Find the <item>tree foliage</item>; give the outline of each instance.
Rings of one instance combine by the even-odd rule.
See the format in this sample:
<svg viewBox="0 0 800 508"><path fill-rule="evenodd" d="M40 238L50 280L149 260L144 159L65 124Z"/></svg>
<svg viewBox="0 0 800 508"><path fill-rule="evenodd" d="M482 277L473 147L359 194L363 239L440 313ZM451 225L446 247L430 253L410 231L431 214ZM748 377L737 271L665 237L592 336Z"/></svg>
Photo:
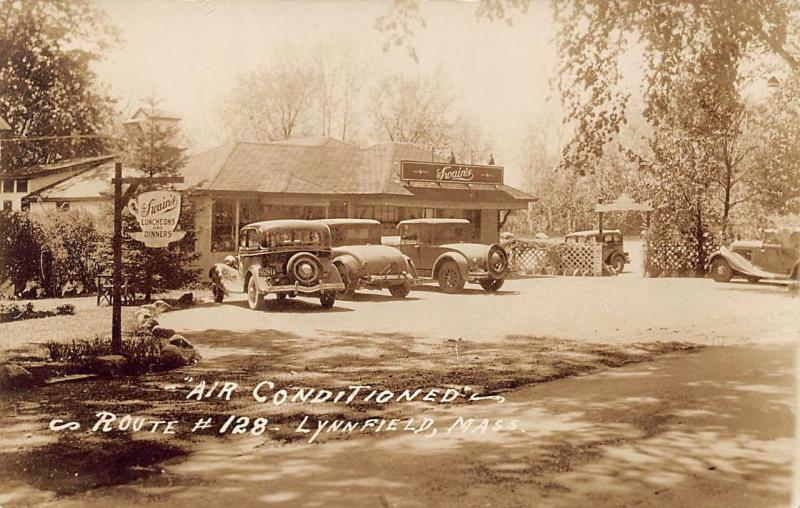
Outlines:
<svg viewBox="0 0 800 508"><path fill-rule="evenodd" d="M150 248L130 237L126 232L139 230L139 226L133 215L125 214L123 224L123 271L134 291L143 294L146 300L154 294L165 290L182 288L196 281L199 273L194 264L200 255L194 252L195 232L194 209L185 194L181 202L181 210L177 229L187 232L184 238L163 248ZM126 155L127 164L150 176L159 177L178 176L180 170L186 162L186 156L176 143L179 137L178 125L158 121L159 112L158 107L160 101L155 97L146 98L144 110L148 113L140 134L130 139L129 149ZM138 192L164 189L163 185L141 184ZM108 260L111 254L109 249L106 253Z"/></svg>
<svg viewBox="0 0 800 508"><path fill-rule="evenodd" d="M401 74L384 75L372 88L370 96L370 111L376 136L396 142L407 142L434 148L449 146L450 110L453 99L443 71L439 70L429 75L410 76Z"/></svg>
<svg viewBox="0 0 800 508"><path fill-rule="evenodd" d="M258 142L268 142L306 135L310 130L309 108L313 101L314 89L314 68L308 60L301 57L296 50L288 48L276 54L268 65L248 74L240 76L236 86L223 107L222 120L235 140Z"/></svg>
<svg viewBox="0 0 800 508"><path fill-rule="evenodd" d="M41 233L27 213L16 212L0 212L0 280L10 279L14 286L14 293L22 291L28 281L36 279L39 275L39 265L36 261L41 258Z"/></svg>
<svg viewBox="0 0 800 508"><path fill-rule="evenodd" d="M110 124L112 113L112 101L97 85L92 64L100 59L103 50L118 40L117 33L109 24L104 13L88 0L44 2L0 0L0 116L11 125L14 137L70 136L75 134L94 136L103 134ZM85 156L104 152L104 142L96 137L25 142L7 141L3 143L4 168L51 162L80 153Z"/></svg>

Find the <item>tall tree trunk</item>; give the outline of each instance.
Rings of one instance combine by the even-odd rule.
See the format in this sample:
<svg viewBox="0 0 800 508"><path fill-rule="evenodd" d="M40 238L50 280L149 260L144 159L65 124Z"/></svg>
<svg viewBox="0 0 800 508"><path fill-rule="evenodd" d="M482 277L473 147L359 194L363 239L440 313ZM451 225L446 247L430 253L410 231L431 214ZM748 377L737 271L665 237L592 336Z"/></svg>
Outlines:
<svg viewBox="0 0 800 508"><path fill-rule="evenodd" d="M705 237L703 227L701 204L699 197L696 204L696 223L695 228L697 259L697 263L695 267L695 275L702 273L705 267Z"/></svg>

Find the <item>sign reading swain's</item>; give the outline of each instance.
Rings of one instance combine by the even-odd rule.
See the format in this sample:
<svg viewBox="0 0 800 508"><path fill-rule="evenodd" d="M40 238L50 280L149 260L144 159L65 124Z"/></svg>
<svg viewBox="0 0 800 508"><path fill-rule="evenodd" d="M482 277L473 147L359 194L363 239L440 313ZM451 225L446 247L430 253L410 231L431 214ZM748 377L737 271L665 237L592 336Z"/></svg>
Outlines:
<svg viewBox="0 0 800 508"><path fill-rule="evenodd" d="M128 205L129 212L135 216L142 231L130 233L131 237L144 243L146 247L159 248L165 247L170 243L182 239L185 235L185 231L175 231L180 214L181 204L181 196L178 192L170 191L153 191L143 193L130 201Z"/></svg>
<svg viewBox="0 0 800 508"><path fill-rule="evenodd" d="M410 181L469 183L503 184L503 167L496 166L471 165L413 161L401 161L401 180Z"/></svg>

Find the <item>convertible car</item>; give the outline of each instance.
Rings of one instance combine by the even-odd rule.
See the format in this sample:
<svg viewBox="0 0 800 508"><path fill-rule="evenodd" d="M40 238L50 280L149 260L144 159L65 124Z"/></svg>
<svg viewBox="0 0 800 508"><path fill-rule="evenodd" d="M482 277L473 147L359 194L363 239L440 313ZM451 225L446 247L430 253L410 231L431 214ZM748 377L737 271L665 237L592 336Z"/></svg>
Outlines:
<svg viewBox="0 0 800 508"><path fill-rule="evenodd" d="M727 282L736 277L745 278L753 283L762 280L793 280L797 281L800 276L800 228L766 229L762 239L757 241L749 240L733 242L729 248L723 247L709 255L708 272L716 282Z"/></svg>

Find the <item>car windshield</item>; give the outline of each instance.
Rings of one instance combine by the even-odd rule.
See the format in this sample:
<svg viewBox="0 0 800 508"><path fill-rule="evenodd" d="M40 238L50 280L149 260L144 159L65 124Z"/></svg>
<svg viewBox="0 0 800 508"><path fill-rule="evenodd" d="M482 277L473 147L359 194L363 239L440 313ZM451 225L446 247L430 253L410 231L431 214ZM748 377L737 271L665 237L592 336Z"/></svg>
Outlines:
<svg viewBox="0 0 800 508"><path fill-rule="evenodd" d="M262 247L271 248L298 245L324 245L325 240L321 231L309 230L285 230L281 231L273 231L266 233Z"/></svg>
<svg viewBox="0 0 800 508"><path fill-rule="evenodd" d="M418 242L418 233L417 229L411 226L407 225L401 225L401 242Z"/></svg>
<svg viewBox="0 0 800 508"><path fill-rule="evenodd" d="M381 244L381 230L380 225L374 224L352 224L348 225L337 225L329 227L331 230L332 244L336 246L349 245L361 245L370 244L377 245Z"/></svg>

